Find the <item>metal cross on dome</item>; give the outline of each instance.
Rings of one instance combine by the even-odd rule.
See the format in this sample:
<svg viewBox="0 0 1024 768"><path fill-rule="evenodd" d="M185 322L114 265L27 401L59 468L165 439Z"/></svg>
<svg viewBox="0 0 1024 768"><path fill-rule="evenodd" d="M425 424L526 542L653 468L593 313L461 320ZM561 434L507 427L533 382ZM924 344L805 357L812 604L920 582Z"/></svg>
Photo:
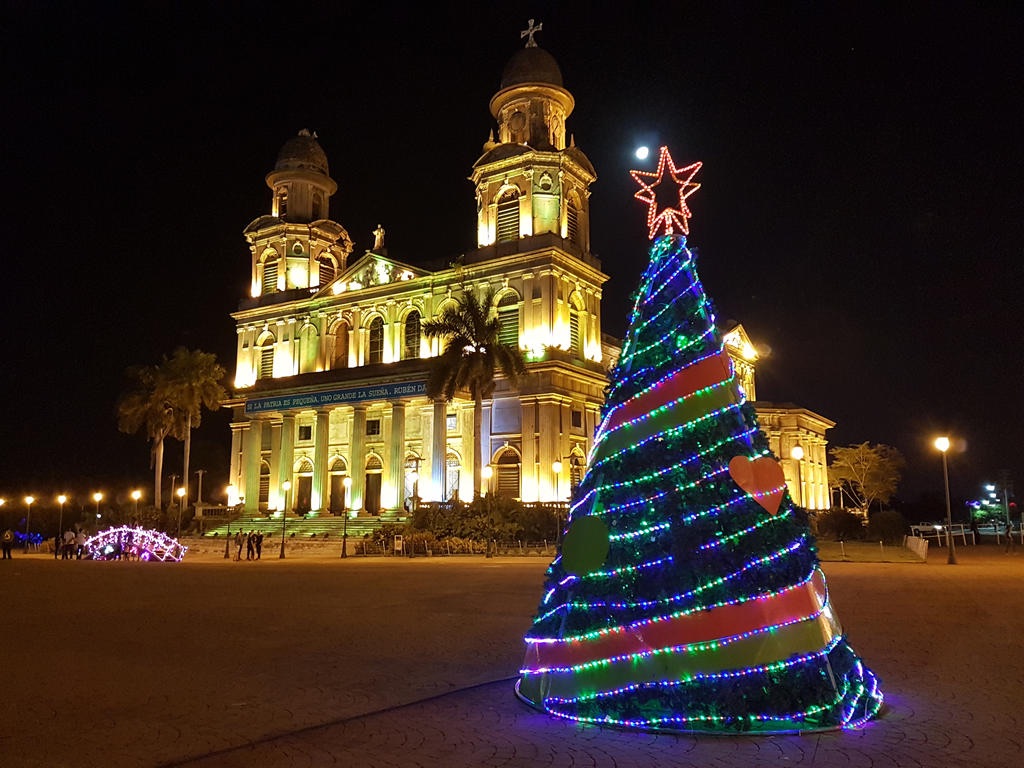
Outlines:
<svg viewBox="0 0 1024 768"><path fill-rule="evenodd" d="M699 161L683 168L676 168L667 146L661 146L657 171L651 172L631 170L630 174L642 188L634 194L635 198L648 204L648 216L649 238L653 240L663 226L665 235L672 235L678 230L688 235L688 220L692 215L685 201L692 194L702 186L698 183L692 183L692 179L703 165ZM656 189L662 182L667 167L672 182L678 185L679 200L676 208L667 206L659 210ZM652 183L645 182L644 178L653 179Z"/></svg>
<svg viewBox="0 0 1024 768"><path fill-rule="evenodd" d="M541 23L534 26L534 19L528 19L528 29L521 31L520 37L522 38L526 37L527 41L525 47L538 47L534 39L534 34L542 30L543 23Z"/></svg>

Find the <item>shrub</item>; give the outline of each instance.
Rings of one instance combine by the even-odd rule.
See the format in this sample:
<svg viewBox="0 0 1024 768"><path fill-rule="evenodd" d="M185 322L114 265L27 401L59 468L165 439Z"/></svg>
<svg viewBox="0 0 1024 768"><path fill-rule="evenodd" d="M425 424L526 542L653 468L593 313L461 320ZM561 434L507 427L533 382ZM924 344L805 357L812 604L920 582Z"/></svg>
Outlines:
<svg viewBox="0 0 1024 768"><path fill-rule="evenodd" d="M906 521L899 512L892 510L878 512L870 517L867 528L868 538L872 541L882 541L888 544L900 544L909 529Z"/></svg>
<svg viewBox="0 0 1024 768"><path fill-rule="evenodd" d="M399 524L384 524L373 531L372 538L373 542L383 549L389 548L392 544L394 536L404 534L407 526Z"/></svg>
<svg viewBox="0 0 1024 768"><path fill-rule="evenodd" d="M833 537L836 541L862 538L864 530L862 520L860 516L844 510L831 510L818 516L817 528L820 537Z"/></svg>

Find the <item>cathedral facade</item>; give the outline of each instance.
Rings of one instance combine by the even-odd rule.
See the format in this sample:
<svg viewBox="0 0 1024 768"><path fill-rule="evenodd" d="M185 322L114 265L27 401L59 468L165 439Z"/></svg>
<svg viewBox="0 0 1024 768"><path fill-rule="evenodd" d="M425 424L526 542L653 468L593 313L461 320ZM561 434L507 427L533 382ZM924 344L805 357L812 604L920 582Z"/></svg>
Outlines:
<svg viewBox="0 0 1024 768"><path fill-rule="evenodd" d="M467 292L494 291L502 343L519 345L529 372L514 390L500 378L492 399L485 401L482 431L484 489L530 502L566 501L581 477L598 421L608 369L617 354L616 343L601 334L602 286L608 278L590 248L589 186L597 179L593 166L565 130L575 104L554 58L532 41L507 63L489 107L497 127L471 171L477 206L477 248L443 270L429 270L389 256L380 226L372 249L357 255L345 226L331 219L328 204L337 187L316 136L305 130L285 142L267 179L271 209L243 230L251 252L250 294L236 310L237 352L234 380L229 502L251 515L288 509L315 514L401 516L419 501L470 500L473 474L473 403L468 391L445 403L426 397L427 372L442 342L424 337L420 326ZM805 479L790 478L795 499L808 501L818 493L804 494L801 483L823 483L826 419L765 429L785 448L802 440L820 463L820 478L808 463ZM752 346L740 327L725 338L750 398L754 399Z"/></svg>

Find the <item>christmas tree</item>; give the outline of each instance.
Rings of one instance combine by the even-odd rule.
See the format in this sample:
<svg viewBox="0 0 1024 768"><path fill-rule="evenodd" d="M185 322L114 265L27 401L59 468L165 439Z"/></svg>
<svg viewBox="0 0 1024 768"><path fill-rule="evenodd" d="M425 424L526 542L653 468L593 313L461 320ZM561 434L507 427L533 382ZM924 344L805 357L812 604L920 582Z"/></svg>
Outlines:
<svg viewBox="0 0 1024 768"><path fill-rule="evenodd" d="M849 647L831 603L806 519L789 498L782 472L735 377L687 243L688 197L700 186L692 182L700 163L677 169L663 146L656 173L631 172L642 188L635 196L649 204L650 261L636 292L627 337L609 383L603 416L582 482L574 494L568 525L557 557L550 566L538 614L526 636L527 652L516 693L527 703L555 715L581 721L644 729L695 732L777 733L855 727L877 714L883 701L876 679ZM678 204L660 208L654 188L668 179L678 185Z"/></svg>

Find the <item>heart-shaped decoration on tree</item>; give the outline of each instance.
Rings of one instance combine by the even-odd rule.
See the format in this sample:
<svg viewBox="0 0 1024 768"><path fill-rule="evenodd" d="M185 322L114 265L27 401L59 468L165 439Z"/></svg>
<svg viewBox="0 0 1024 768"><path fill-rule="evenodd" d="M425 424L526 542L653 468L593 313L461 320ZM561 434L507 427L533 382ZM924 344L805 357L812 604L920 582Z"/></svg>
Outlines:
<svg viewBox="0 0 1024 768"><path fill-rule="evenodd" d="M773 457L765 456L752 460L744 456L736 456L729 462L729 473L736 484L751 496L772 515L777 514L785 489L785 479L782 467Z"/></svg>

